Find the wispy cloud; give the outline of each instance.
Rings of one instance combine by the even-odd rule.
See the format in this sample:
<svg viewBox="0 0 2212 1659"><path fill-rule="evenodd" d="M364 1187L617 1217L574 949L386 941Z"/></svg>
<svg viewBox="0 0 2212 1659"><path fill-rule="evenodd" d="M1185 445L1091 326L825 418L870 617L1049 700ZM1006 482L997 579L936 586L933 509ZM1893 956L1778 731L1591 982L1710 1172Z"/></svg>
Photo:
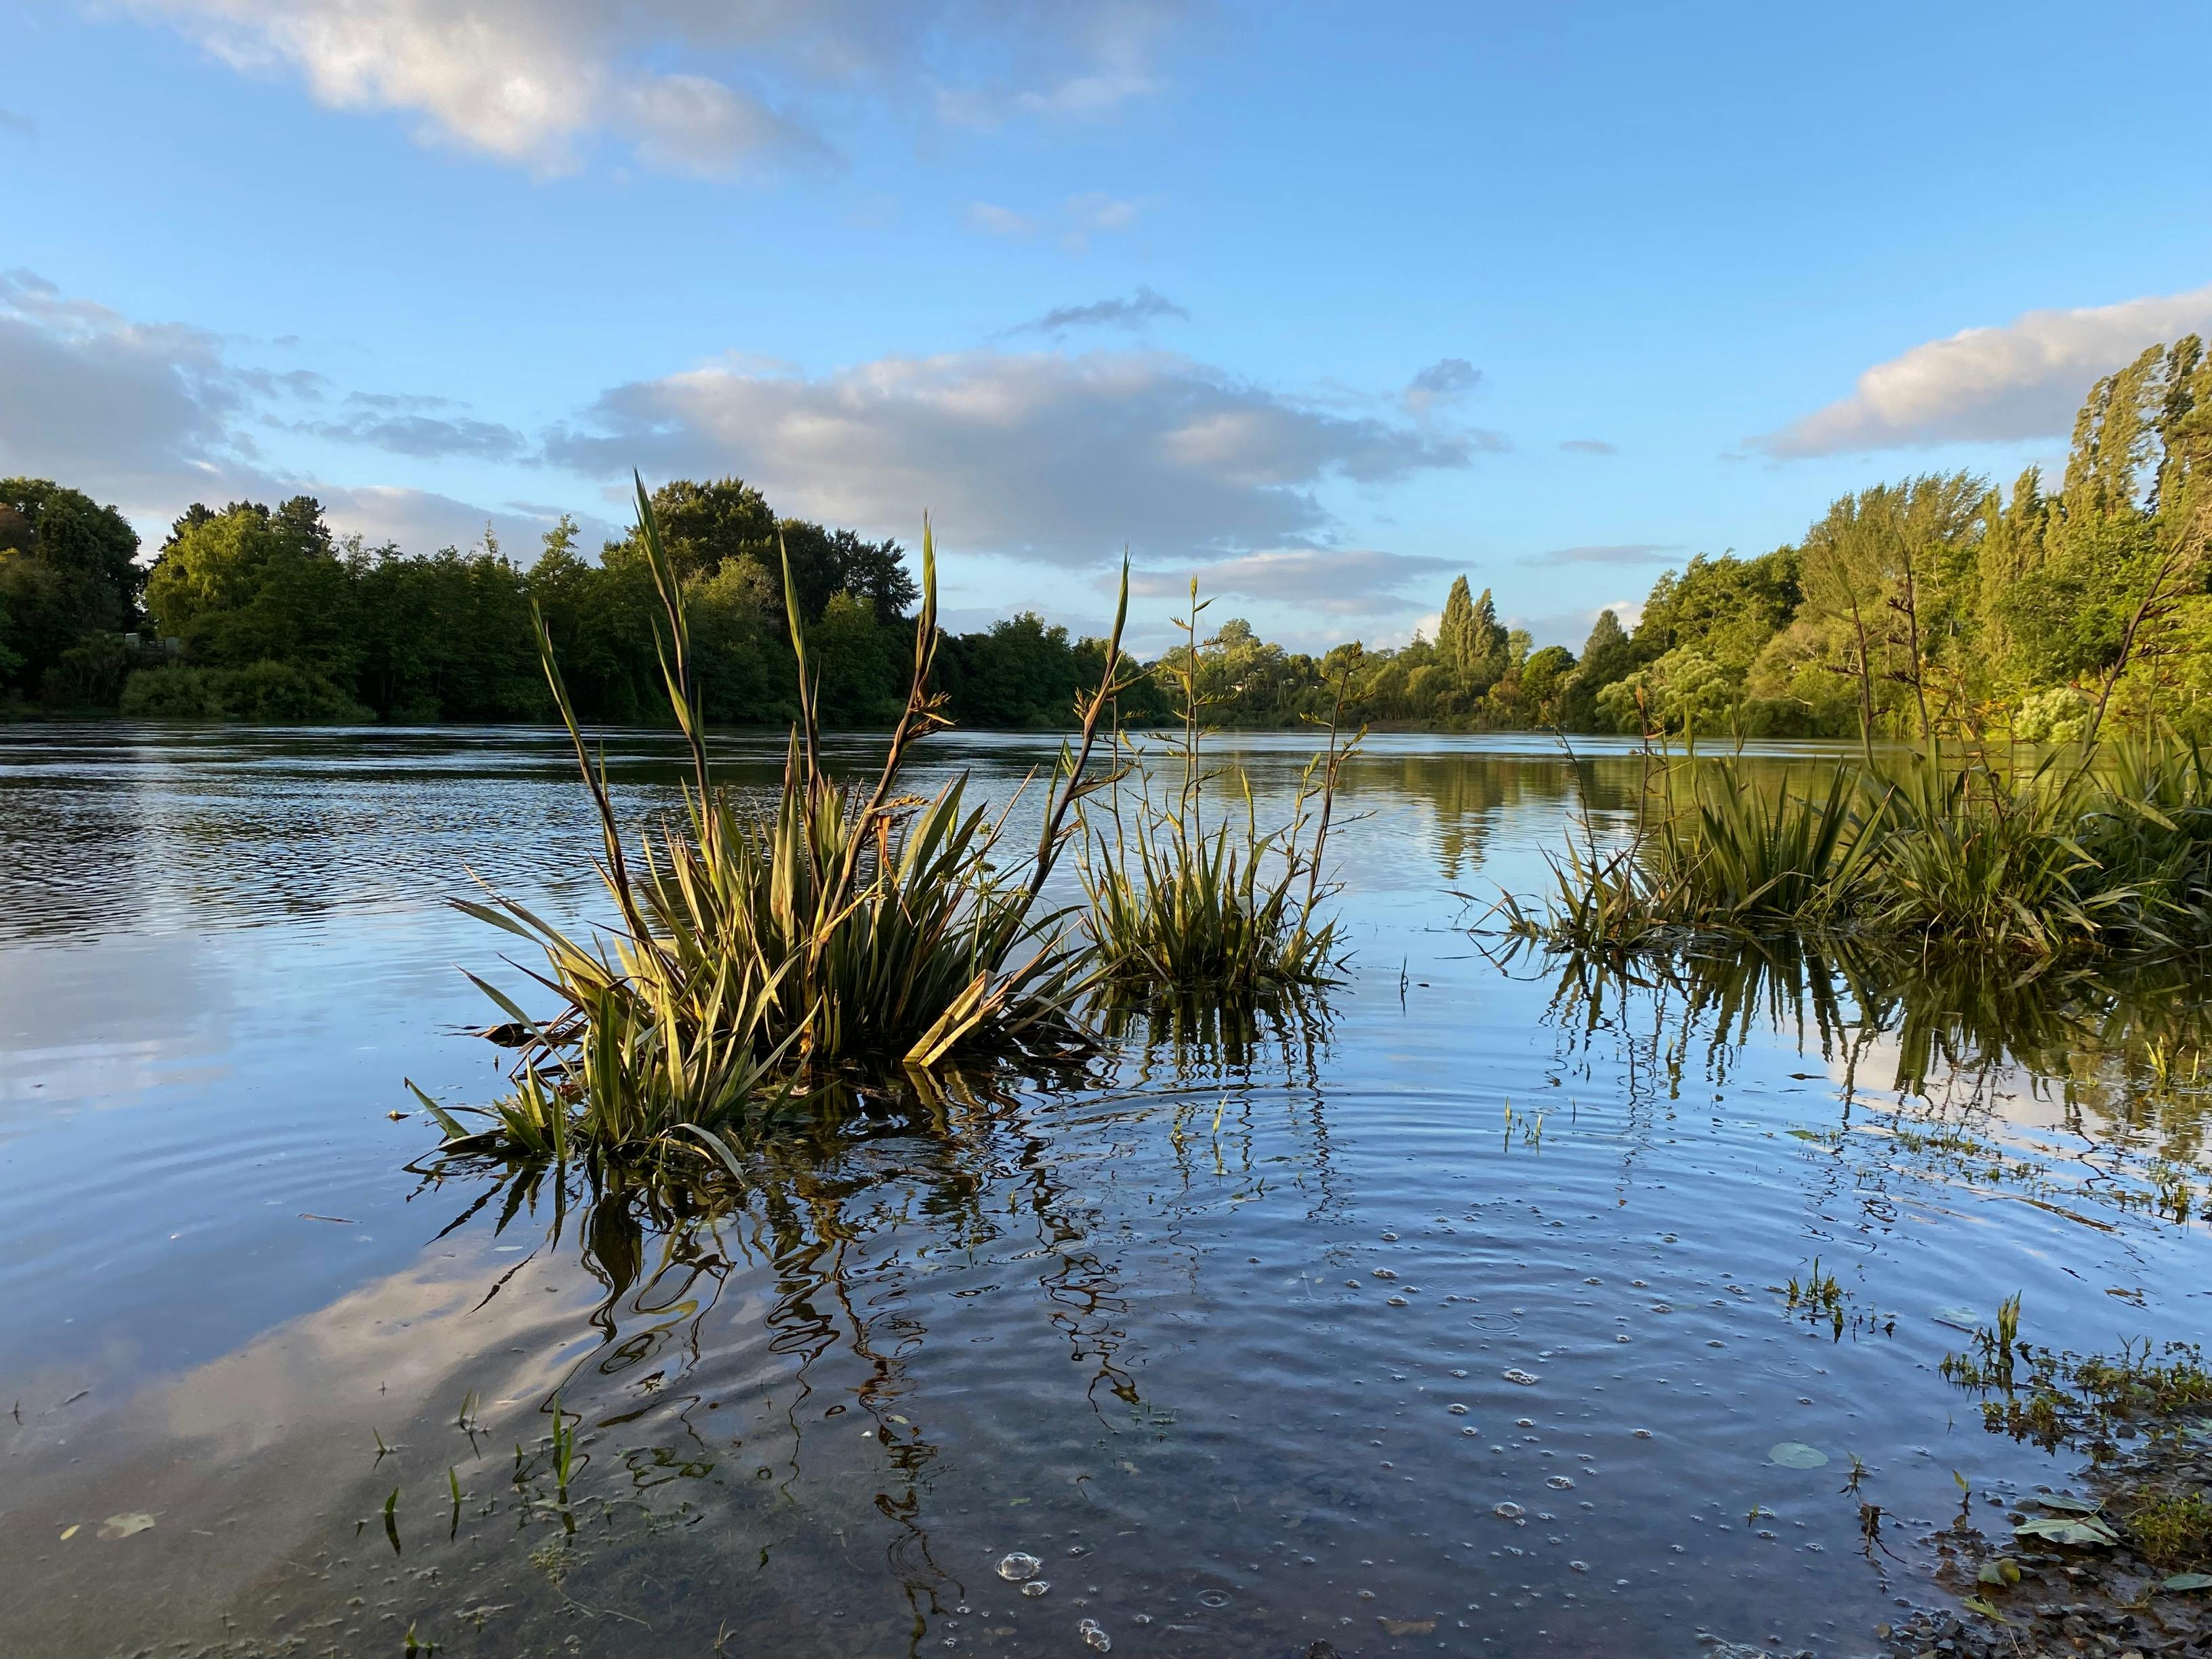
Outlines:
<svg viewBox="0 0 2212 1659"><path fill-rule="evenodd" d="M1008 331L1012 334L1032 332L1056 336L1075 328L1098 327L1139 331L1152 322L1167 317L1188 320L1189 311L1141 283L1129 298L1112 297L1087 304L1058 307Z"/></svg>
<svg viewBox="0 0 2212 1659"><path fill-rule="evenodd" d="M23 137L35 137L39 130L38 124L32 117L0 106L0 132Z"/></svg>
<svg viewBox="0 0 2212 1659"><path fill-rule="evenodd" d="M1443 404L1455 403L1468 397L1480 385L1482 372L1462 357L1443 357L1415 374L1401 396L1406 409L1418 415L1427 415Z"/></svg>
<svg viewBox="0 0 2212 1659"><path fill-rule="evenodd" d="M292 429L333 441L360 444L398 454L428 459L465 456L487 459L514 459L524 457L532 447L524 434L514 428L470 417L448 398L350 393L338 418L292 422Z"/></svg>
<svg viewBox="0 0 2212 1659"><path fill-rule="evenodd" d="M1135 227L1144 210L1140 203L1098 192L1089 192L1069 197L1055 207L1032 211L978 200L969 204L964 213L969 227L989 235L1023 239L1054 229L1064 249L1079 256L1086 252L1093 236L1125 232Z"/></svg>
<svg viewBox="0 0 2212 1659"><path fill-rule="evenodd" d="M987 202L976 201L969 204L965 213L968 222L972 228L989 234L1009 237L1021 237L1034 234L1037 228L1036 222L1029 216L1013 210Z"/></svg>
<svg viewBox="0 0 2212 1659"><path fill-rule="evenodd" d="M1561 441L1559 447L1564 452L1596 456L1612 456L1619 453L1616 446L1605 441L1594 439L1573 439Z"/></svg>
<svg viewBox="0 0 2212 1659"><path fill-rule="evenodd" d="M1853 393L1767 434L1747 441L1748 447L1776 458L1796 458L1960 442L2016 441L2063 437L2091 382L2124 365L2152 343L2212 329L2212 283L2182 294L2137 298L2104 307L2029 312L2003 326L1972 328L1911 349L1862 373Z"/></svg>
<svg viewBox="0 0 2212 1659"><path fill-rule="evenodd" d="M1641 544L1576 545L1553 550L1525 556L1518 562L1522 565L1542 568L1565 564L1634 565L1656 562L1680 550L1680 544Z"/></svg>
<svg viewBox="0 0 2212 1659"><path fill-rule="evenodd" d="M234 341L181 323L145 323L64 291L28 271L0 272L0 474L55 477L118 506L144 530L161 527L193 501L273 500L304 492L322 500L336 528L417 550L479 539L489 519L507 537L525 541L550 524L551 514L488 510L433 491L393 486L350 486L290 472L265 456L256 431L294 424L289 411L323 401L327 383L313 371L244 366L231 360ZM349 400L348 418L401 420L428 418L404 411L443 400L372 396Z"/></svg>
<svg viewBox="0 0 2212 1659"><path fill-rule="evenodd" d="M1191 579L1197 579L1202 593L1255 600L1335 616L1401 617L1422 613L1435 605L1433 592L1410 597L1400 590L1418 582L1437 586L1458 568L1450 560L1364 549L1292 548L1263 550L1233 558L1184 566L1156 567L1131 570L1131 592L1141 598L1186 595Z"/></svg>

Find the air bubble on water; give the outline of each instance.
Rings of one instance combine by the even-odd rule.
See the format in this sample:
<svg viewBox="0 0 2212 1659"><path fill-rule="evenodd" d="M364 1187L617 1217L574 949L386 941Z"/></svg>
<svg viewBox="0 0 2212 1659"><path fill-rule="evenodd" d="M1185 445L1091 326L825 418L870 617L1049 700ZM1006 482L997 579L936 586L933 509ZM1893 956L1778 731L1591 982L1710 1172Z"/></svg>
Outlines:
<svg viewBox="0 0 2212 1659"><path fill-rule="evenodd" d="M1577 1573L1586 1573L1589 1571L1589 1565L1586 1562L1577 1560L1571 1560L1568 1564L1570 1571Z"/></svg>
<svg viewBox="0 0 2212 1659"><path fill-rule="evenodd" d="M1076 1632L1087 1645L1101 1652L1109 1651L1111 1644L1110 1638L1096 1620L1087 1618L1079 1621Z"/></svg>
<svg viewBox="0 0 2212 1659"><path fill-rule="evenodd" d="M1478 1430L1474 1425L1463 1428L1461 1431L1463 1437L1473 1437L1478 1436Z"/></svg>
<svg viewBox="0 0 2212 1659"><path fill-rule="evenodd" d="M1448 1406L1447 1410L1450 1414L1458 1415L1464 1415L1468 1414L1468 1408L1465 1404L1455 1402Z"/></svg>
<svg viewBox="0 0 2212 1659"><path fill-rule="evenodd" d="M1398 1235L1390 1231L1385 1231L1380 1235L1382 1241L1394 1243L1398 1241Z"/></svg>
<svg viewBox="0 0 2212 1659"><path fill-rule="evenodd" d="M1448 1374L1454 1378L1463 1379L1468 1376L1468 1372L1463 1368L1452 1368Z"/></svg>
<svg viewBox="0 0 2212 1659"><path fill-rule="evenodd" d="M1146 1626L1154 1622L1152 1616L1148 1613L1140 1613L1133 1615L1132 1622L1140 1626Z"/></svg>
<svg viewBox="0 0 2212 1659"><path fill-rule="evenodd" d="M1516 1522L1522 1518L1525 1512L1522 1505L1510 1502L1502 1502L1493 1506L1492 1513L1499 1518Z"/></svg>
<svg viewBox="0 0 2212 1659"><path fill-rule="evenodd" d="M1377 1267L1372 1270L1372 1276L1377 1279L1394 1280L1397 1276L1394 1271L1385 1267Z"/></svg>
<svg viewBox="0 0 2212 1659"><path fill-rule="evenodd" d="M1518 1368L1508 1368L1502 1373L1504 1380L1522 1386L1534 1386L1540 1379L1537 1375Z"/></svg>
<svg viewBox="0 0 2212 1659"><path fill-rule="evenodd" d="M1394 1307L1403 1307L1408 1305L1407 1300L1404 1296L1394 1295L1388 1298L1388 1305Z"/></svg>
<svg viewBox="0 0 2212 1659"><path fill-rule="evenodd" d="M1038 1557L1018 1551L1008 1554L998 1563L996 1570L1001 1578L1012 1583L1017 1583L1033 1578L1043 1565Z"/></svg>
<svg viewBox="0 0 2212 1659"><path fill-rule="evenodd" d="M1040 1579L1034 1579L1022 1585L1021 1593L1024 1596L1032 1598L1040 1597L1047 1594L1049 1589L1048 1582Z"/></svg>
<svg viewBox="0 0 2212 1659"><path fill-rule="evenodd" d="M1219 1590L1209 1589L1200 1594L1197 1598L1200 1604L1216 1610L1228 1605L1230 1598L1226 1594Z"/></svg>
<svg viewBox="0 0 2212 1659"><path fill-rule="evenodd" d="M1648 1440L1653 1437L1653 1432L1648 1429L1640 1428L1632 1431L1634 1438Z"/></svg>
<svg viewBox="0 0 2212 1659"><path fill-rule="evenodd" d="M1575 1484L1571 1479L1563 1474L1547 1478L1547 1486L1556 1490L1572 1490Z"/></svg>
<svg viewBox="0 0 2212 1659"><path fill-rule="evenodd" d="M1532 1428L1537 1425L1534 1419L1523 1418L1516 1420L1516 1426L1523 1428Z"/></svg>

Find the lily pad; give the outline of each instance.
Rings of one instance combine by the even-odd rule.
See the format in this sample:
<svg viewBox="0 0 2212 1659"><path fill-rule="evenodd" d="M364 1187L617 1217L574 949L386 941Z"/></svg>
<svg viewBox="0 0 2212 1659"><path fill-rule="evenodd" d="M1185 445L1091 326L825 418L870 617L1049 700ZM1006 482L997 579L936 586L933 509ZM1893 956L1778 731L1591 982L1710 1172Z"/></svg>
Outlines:
<svg viewBox="0 0 2212 1659"><path fill-rule="evenodd" d="M1826 1454L1808 1444L1793 1441L1784 1441L1771 1447L1769 1455L1772 1462L1784 1467L1799 1469L1811 1469L1826 1466L1830 1461Z"/></svg>
<svg viewBox="0 0 2212 1659"><path fill-rule="evenodd" d="M2062 1515L2034 1518L2014 1526L2015 1535L2076 1547L2113 1547L2119 1541L2116 1534L2101 1522L2091 1517L2072 1518Z"/></svg>
<svg viewBox="0 0 2212 1659"><path fill-rule="evenodd" d="M2057 1512L2078 1515L2098 1515L2101 1510L2101 1504L2068 1494L2037 1494L2026 1500L2045 1509Z"/></svg>
<svg viewBox="0 0 2212 1659"><path fill-rule="evenodd" d="M131 1512L108 1516L100 1526L97 1535L103 1540L120 1540L152 1528L156 1523L155 1516L144 1512Z"/></svg>
<svg viewBox="0 0 2212 1659"><path fill-rule="evenodd" d="M2185 1572L2171 1576L2160 1582L2160 1589L2171 1591L2191 1591L2212 1589L2212 1575L2201 1572Z"/></svg>

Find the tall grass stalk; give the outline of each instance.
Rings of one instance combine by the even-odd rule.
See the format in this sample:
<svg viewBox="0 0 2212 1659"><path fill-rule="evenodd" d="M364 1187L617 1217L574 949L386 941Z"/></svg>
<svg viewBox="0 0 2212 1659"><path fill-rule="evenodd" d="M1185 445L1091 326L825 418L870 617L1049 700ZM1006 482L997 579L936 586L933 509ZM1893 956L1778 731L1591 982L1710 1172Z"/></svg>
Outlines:
<svg viewBox="0 0 2212 1659"><path fill-rule="evenodd" d="M1109 994L1192 994L1249 999L1329 983L1340 958L1338 923L1319 914L1336 890L1325 877L1325 857L1342 769L1362 734L1345 739L1341 722L1346 678L1336 689L1324 747L1305 767L1288 822L1262 833L1247 776L1238 770L1231 799L1216 806L1211 797L1224 775L1208 769L1202 751L1207 698L1200 684L1199 617L1206 607L1193 581L1188 611L1178 622L1185 646L1164 665L1179 702L1180 737L1173 749L1175 782L1156 782L1139 763L1127 770L1136 781L1130 791L1117 786L1098 823L1086 821L1079 872L1087 902L1084 921Z"/></svg>
<svg viewBox="0 0 2212 1659"><path fill-rule="evenodd" d="M555 1000L555 1013L538 1018L472 974L521 1035L514 1094L487 1109L477 1139L531 1156L669 1154L732 1159L732 1133L803 1087L855 1073L935 1066L963 1054L999 1060L1065 1053L1084 1039L1069 1011L1081 988L1082 954L1062 910L1042 908L1040 896L1080 802L1108 780L1089 768L1100 723L1118 690L1127 569L1100 684L1078 708L1082 733L1054 769L1032 866L1012 878L994 867L1006 819L969 803L964 777L926 799L900 793L899 780L916 742L948 724L932 681L938 635L933 533L924 521L921 592L908 694L872 784L841 782L822 762L815 678L788 559L783 575L801 709L773 812L748 817L714 781L705 739L682 594L641 479L637 485L638 529L664 609L660 659L670 708L690 754L682 811L626 849L605 764L581 733L543 618L538 623L543 665L599 819L603 854L594 864L617 917L611 926L580 937L492 890L459 908L536 946L544 963L528 976ZM467 1136L468 1125L424 1099L450 1136Z"/></svg>

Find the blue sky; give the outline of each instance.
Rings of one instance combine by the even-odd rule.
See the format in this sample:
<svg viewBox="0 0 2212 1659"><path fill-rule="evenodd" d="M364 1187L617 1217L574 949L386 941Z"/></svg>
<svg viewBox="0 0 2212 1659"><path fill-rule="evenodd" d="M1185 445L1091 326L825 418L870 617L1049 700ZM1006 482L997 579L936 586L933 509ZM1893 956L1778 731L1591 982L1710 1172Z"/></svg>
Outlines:
<svg viewBox="0 0 2212 1659"><path fill-rule="evenodd" d="M1148 641L1188 572L1274 638L1402 640L1462 570L1544 640L1578 645L1592 616L1694 551L1761 550L1792 538L1840 490L1914 471L1963 465L2002 477L2058 457L2081 391L2149 342L2212 328L2212 188L2200 113L2212 7L2161 5L1249 5L1189 0L0 0L0 469L75 483L155 530L191 500L315 492L338 527L422 549L496 533L526 560L551 513L613 525L629 473L741 474L782 509L912 540L932 509L955 624L1025 606L1081 628L1103 620L1110 562L1132 547Z"/></svg>

